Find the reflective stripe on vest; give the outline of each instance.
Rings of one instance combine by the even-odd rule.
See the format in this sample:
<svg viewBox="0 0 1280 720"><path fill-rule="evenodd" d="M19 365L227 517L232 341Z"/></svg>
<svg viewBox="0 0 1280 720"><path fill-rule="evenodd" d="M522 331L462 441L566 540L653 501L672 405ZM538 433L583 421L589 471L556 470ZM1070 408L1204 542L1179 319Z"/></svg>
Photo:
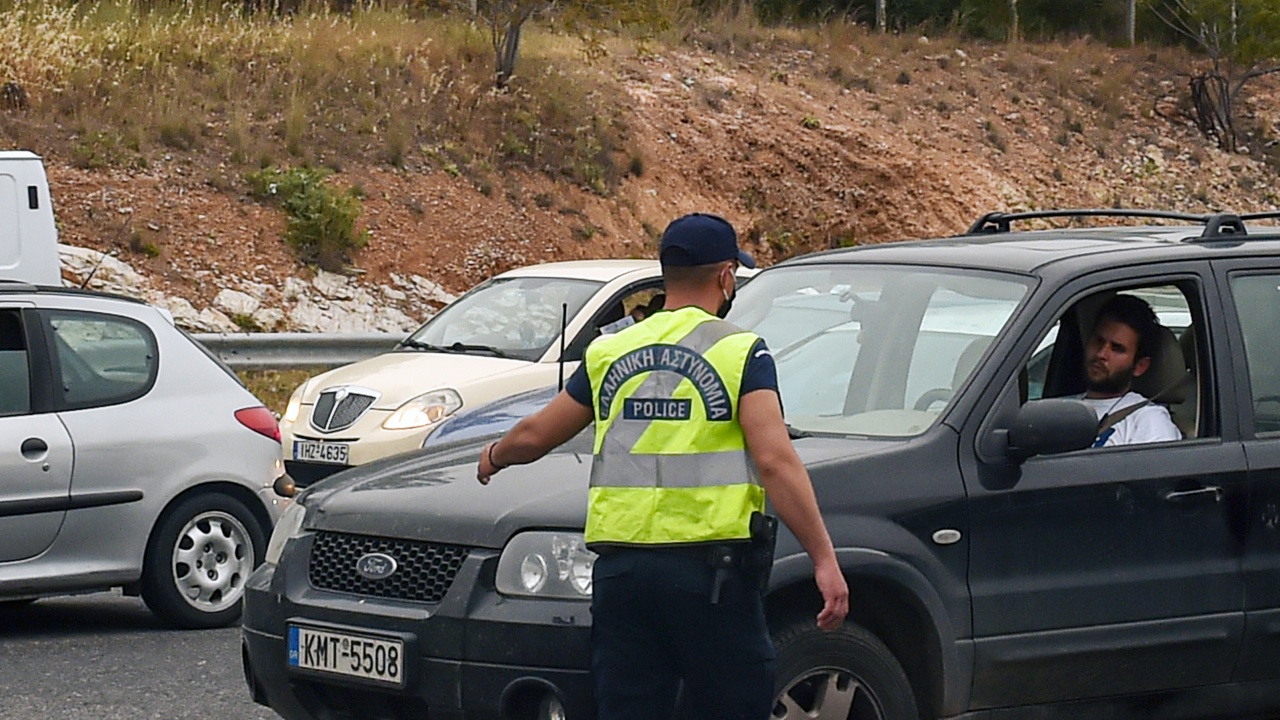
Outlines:
<svg viewBox="0 0 1280 720"><path fill-rule="evenodd" d="M764 493L747 452L736 410L746 356L759 338L693 307L659 314L589 347L586 362L593 390L596 434L587 525L587 541L642 544L685 543L748 538L751 512L764 509Z"/></svg>

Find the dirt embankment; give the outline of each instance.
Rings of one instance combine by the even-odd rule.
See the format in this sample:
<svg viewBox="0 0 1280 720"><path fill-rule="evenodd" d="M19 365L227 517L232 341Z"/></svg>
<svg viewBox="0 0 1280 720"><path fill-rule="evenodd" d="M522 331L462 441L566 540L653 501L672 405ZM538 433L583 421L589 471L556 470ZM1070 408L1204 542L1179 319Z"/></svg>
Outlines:
<svg viewBox="0 0 1280 720"><path fill-rule="evenodd" d="M630 102L622 111L630 148L641 159L617 192L605 197L537 173L506 173L490 188L444 171L414 172L349 162L333 181L361 187L370 242L355 260L363 283L387 284L392 273L422 275L457 293L502 269L551 259L654 256L657 235L671 218L689 211L713 211L729 218L765 264L808 250L961 232L985 211L1062 207L1126 206L1194 211L1270 209L1276 205L1273 172L1262 160L1276 108L1276 85L1259 85L1247 105L1250 154L1224 154L1212 148L1188 123L1168 120L1184 82L1176 73L1185 59L1167 51L1107 49L1081 42L1070 46L977 46L911 37L876 53L851 51L838 63L821 53L786 47L751 53L715 53L685 49L614 53L593 68L602 83L617 83ZM221 288L255 284L282 286L287 277L309 277L282 241L282 212L248 198L242 182L224 182L228 165L212 151L168 155L143 170L80 170L57 157L47 158L62 242L102 250L115 249L166 293L206 307ZM137 249L144 245L160 249L155 258Z"/></svg>

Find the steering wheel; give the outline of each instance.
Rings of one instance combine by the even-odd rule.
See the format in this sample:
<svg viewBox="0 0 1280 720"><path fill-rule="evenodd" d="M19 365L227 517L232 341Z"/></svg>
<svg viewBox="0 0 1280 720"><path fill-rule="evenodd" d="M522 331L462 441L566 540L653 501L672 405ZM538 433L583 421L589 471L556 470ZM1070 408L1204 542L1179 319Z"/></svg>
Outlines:
<svg viewBox="0 0 1280 720"><path fill-rule="evenodd" d="M920 411L926 411L935 403L940 401L944 403L950 399L954 393L953 389L940 387L929 390L920 396L914 405L914 409Z"/></svg>

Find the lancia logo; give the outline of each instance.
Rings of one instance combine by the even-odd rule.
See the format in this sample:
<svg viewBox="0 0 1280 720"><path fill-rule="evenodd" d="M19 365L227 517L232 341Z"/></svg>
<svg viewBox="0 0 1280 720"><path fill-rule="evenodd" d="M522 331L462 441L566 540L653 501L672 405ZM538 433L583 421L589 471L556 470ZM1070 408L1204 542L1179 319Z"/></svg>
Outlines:
<svg viewBox="0 0 1280 720"><path fill-rule="evenodd" d="M357 560L356 569L359 575L370 580L383 580L395 573L398 568L398 562L392 557L383 553L369 553L362 556Z"/></svg>

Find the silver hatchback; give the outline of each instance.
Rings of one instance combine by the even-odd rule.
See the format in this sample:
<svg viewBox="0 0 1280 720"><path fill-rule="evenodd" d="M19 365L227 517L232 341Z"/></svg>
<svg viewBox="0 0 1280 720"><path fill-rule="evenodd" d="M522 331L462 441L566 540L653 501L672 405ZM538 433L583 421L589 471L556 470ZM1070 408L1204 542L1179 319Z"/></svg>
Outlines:
<svg viewBox="0 0 1280 720"><path fill-rule="evenodd" d="M273 483L282 473L280 435L275 416L225 367L176 326L168 315L143 302L99 293L0 281L0 604L20 604L43 596L115 588L141 595L151 610L172 626L195 628L221 626L238 621L245 580L263 557L269 532L287 500L274 493Z"/></svg>

